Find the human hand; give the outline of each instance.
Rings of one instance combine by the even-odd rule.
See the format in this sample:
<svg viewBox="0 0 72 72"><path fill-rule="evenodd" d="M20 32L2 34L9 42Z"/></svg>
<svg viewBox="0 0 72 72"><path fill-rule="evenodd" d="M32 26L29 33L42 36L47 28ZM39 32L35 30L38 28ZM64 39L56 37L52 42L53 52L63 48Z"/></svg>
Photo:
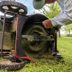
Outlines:
<svg viewBox="0 0 72 72"><path fill-rule="evenodd" d="M53 26L50 20L46 19L48 20L44 20L42 23L45 28L52 28Z"/></svg>

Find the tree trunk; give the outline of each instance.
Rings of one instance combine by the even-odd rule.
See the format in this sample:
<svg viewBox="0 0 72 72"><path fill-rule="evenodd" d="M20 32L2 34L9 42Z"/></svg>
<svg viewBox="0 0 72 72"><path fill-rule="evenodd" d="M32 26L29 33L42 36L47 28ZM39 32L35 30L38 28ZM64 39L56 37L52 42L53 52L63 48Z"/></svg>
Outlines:
<svg viewBox="0 0 72 72"><path fill-rule="evenodd" d="M69 31L69 36L70 34L70 29Z"/></svg>

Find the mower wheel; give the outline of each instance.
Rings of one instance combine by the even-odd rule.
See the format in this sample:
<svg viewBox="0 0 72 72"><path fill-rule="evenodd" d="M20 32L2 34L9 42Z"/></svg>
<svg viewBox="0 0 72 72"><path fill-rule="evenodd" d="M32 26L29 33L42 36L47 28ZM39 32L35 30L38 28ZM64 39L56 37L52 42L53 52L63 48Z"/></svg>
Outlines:
<svg viewBox="0 0 72 72"><path fill-rule="evenodd" d="M36 38L34 39L39 41L29 41L22 37L22 45L26 54L28 54L30 56L31 54L31 57L35 57L38 58L46 51L46 47L47 41L40 41L39 38L40 40L40 36L44 36L42 35L47 36L47 33L41 25L40 24L38 25L34 25L26 29L28 30L24 31L24 35L22 32L22 36L25 35L31 35L35 37Z"/></svg>
<svg viewBox="0 0 72 72"><path fill-rule="evenodd" d="M7 14L11 15L19 13L17 14L23 14L23 15L27 14L27 10L26 6L25 6L22 4L17 2L9 1L4 1L0 2L0 11L4 13L6 10L7 12Z"/></svg>
<svg viewBox="0 0 72 72"><path fill-rule="evenodd" d="M9 61L11 60L5 60L7 59L0 61L0 69L12 71L12 70L16 71L14 70L18 70L24 67L24 65L28 63L28 61L18 62L20 63L14 62Z"/></svg>

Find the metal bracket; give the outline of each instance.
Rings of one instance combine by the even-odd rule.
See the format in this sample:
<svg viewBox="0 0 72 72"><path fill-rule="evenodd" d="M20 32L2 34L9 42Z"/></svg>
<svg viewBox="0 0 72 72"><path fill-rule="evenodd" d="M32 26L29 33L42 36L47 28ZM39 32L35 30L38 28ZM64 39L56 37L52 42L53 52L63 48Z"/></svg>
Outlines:
<svg viewBox="0 0 72 72"><path fill-rule="evenodd" d="M54 37L53 39L52 36L40 36L40 38L36 38L38 37L34 38L36 37L32 35L22 35L22 38L27 40L31 42L34 41L54 41Z"/></svg>
<svg viewBox="0 0 72 72"><path fill-rule="evenodd" d="M5 23L6 15L7 11L6 10L4 14L3 25L2 35L1 46L1 56L3 56L3 48L4 36L5 27Z"/></svg>

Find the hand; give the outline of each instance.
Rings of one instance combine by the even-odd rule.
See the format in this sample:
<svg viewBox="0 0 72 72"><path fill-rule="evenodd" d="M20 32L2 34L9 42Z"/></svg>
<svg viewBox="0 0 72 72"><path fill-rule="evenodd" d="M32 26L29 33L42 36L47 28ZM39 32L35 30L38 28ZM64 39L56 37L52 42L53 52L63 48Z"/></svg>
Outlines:
<svg viewBox="0 0 72 72"><path fill-rule="evenodd" d="M50 20L46 19L48 20L44 20L42 23L45 28L52 28L53 26Z"/></svg>

